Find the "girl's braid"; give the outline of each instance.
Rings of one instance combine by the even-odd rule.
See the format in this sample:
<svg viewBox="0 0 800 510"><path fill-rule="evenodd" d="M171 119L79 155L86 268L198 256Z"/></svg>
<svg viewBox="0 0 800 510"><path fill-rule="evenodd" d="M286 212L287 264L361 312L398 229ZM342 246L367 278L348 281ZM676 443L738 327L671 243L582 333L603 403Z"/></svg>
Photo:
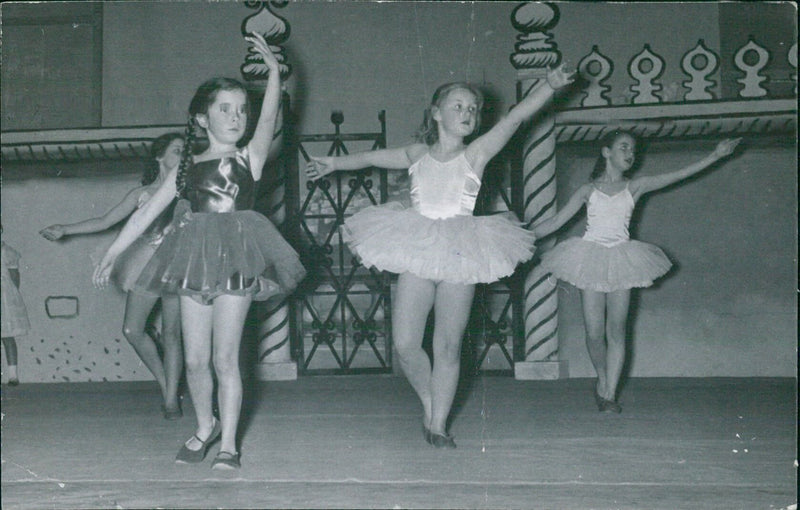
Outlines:
<svg viewBox="0 0 800 510"><path fill-rule="evenodd" d="M176 195L179 199L183 194L186 183L186 173L191 165L194 152L194 144L196 137L194 126L194 120L191 116L188 121L185 133L186 137L184 150L182 154L176 178Z"/></svg>

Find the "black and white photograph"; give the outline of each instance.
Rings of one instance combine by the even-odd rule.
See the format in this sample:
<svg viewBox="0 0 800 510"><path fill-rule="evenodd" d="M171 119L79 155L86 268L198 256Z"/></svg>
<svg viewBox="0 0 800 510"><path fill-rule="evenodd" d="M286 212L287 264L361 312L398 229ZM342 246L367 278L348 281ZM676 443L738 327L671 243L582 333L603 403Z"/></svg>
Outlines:
<svg viewBox="0 0 800 510"><path fill-rule="evenodd" d="M1 509L264 509L797 510L798 295L797 2L288 0L88 0L41 2L15 0L0 3L2 318L0 438Z"/></svg>

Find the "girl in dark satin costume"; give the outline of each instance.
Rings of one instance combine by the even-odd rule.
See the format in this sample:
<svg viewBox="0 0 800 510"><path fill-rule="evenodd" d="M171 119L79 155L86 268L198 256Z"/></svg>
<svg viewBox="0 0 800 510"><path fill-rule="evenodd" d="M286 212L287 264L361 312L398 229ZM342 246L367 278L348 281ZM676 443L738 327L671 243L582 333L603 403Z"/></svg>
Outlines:
<svg viewBox="0 0 800 510"><path fill-rule="evenodd" d="M259 180L272 143L279 108L280 90L279 64L265 40L258 33L246 37L270 71L261 111L252 139L242 148L239 144L247 130L248 110L247 94L241 82L225 78L215 78L201 84L190 105L186 148L180 166L148 202L132 216L95 271L94 280L98 286L104 286L117 257L177 194L181 199L176 207L171 230L135 284L138 289L177 293L180 297L187 380L198 423L196 433L183 444L176 457L177 463L197 463L203 460L210 445L221 437L220 450L212 463L214 469L237 469L240 465L236 436L242 400L242 383L239 368L239 351L244 321L252 300L262 300L293 290L306 273L296 253L265 217L252 210L256 184ZM198 155L191 155L196 129L203 129L208 137L209 147ZM218 382L219 420L212 413L213 374L212 366Z"/></svg>

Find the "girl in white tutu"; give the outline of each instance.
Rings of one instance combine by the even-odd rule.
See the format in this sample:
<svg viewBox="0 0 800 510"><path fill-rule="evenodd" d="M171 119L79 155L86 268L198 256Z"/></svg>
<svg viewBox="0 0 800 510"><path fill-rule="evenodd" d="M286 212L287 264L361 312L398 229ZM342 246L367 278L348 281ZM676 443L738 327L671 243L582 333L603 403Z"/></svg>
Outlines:
<svg viewBox="0 0 800 510"><path fill-rule="evenodd" d="M236 469L240 467L240 456L236 441L242 398L242 383L239 365L239 351L245 319L252 300L261 300L292 291L304 276L305 271L296 253L267 218L253 210L257 184L270 151L278 115L281 89L278 60L260 33L245 37L268 69L268 80L260 113L251 141L242 147L241 141L247 131L249 105L246 90L240 82L226 78L212 78L201 85L190 103L186 147L178 172L172 172L152 198L132 216L95 271L94 280L99 287L105 285L116 259L170 203L176 195L180 197L170 231L135 283L136 288L159 293L174 292L180 296L180 301L187 380L197 420L196 433L182 445L176 457L177 463L198 463L204 459L210 445L221 438L220 450L211 464L213 469ZM196 129L205 130L209 146L197 156L192 153ZM214 416L212 408L213 381L212 364L218 383L219 420Z"/></svg>
<svg viewBox="0 0 800 510"><path fill-rule="evenodd" d="M600 156L588 183L579 188L564 207L554 216L535 225L532 231L538 240L558 230L586 204L587 224L583 238L571 238L558 244L542 256L541 267L555 276L581 289L587 348L598 377L595 394L596 403L601 412L622 412L616 395L625 355L625 335L631 288L649 286L671 268L671 262L657 246L629 239L628 227L635 204L643 194L663 188L694 175L719 160L731 154L741 139L722 140L710 155L698 162L676 171L660 175L628 179L624 174L634 165L636 144L634 137L628 132L616 130L604 137Z"/></svg>
<svg viewBox="0 0 800 510"><path fill-rule="evenodd" d="M549 71L547 77L489 131L465 146L464 140L478 128L482 94L466 82L446 84L437 89L425 114L417 143L400 148L370 151L343 156L312 159L305 170L309 178L316 179L337 170L352 170L373 166L394 169L409 169L412 207L408 209L397 203L365 208L346 220L343 229L345 240L364 265L399 274L392 314L393 339L402 369L421 401L424 412L423 430L426 441L438 448L456 448L453 438L447 431L447 420L458 383L461 344L474 293L474 284L492 282L511 274L519 263L530 259L534 251L532 234L506 215L472 216L485 165L503 147L521 124L542 108L556 91L572 81L571 75L559 67ZM425 323L432 308L435 315L432 364L422 347Z"/></svg>
<svg viewBox="0 0 800 510"><path fill-rule="evenodd" d="M121 256L117 262L112 277L121 290L127 293L123 324L123 334L155 378L161 390L163 400L162 411L165 419L174 420L183 416L178 391L183 366L183 358L180 333L180 308L177 294L168 293L160 296L154 293L137 291L133 288L135 282L163 239L164 231L172 216L168 208L149 227ZM170 172L178 167L184 147L184 139L180 133L166 133L153 140L150 152L152 158L148 163L142 179L142 185L129 191L121 201L101 216L69 224L53 224L40 231L41 236L53 242L71 236L102 232L121 222L149 200ZM163 351L163 360L159 354L157 344L146 332L147 319L160 298L162 324L160 338Z"/></svg>

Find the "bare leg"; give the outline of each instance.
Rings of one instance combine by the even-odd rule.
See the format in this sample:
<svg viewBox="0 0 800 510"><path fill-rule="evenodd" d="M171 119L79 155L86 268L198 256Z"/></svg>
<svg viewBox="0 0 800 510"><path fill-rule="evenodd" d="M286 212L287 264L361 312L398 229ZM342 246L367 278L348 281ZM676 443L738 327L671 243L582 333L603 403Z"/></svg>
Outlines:
<svg viewBox="0 0 800 510"><path fill-rule="evenodd" d="M187 381L196 415L198 427L196 434L197 438L204 440L210 436L214 426L214 418L212 412L212 402L213 380L211 370L211 342L213 311L211 305L203 305L186 296L180 296L181 320ZM198 451L202 446L193 436L186 444L187 448Z"/></svg>
<svg viewBox="0 0 800 510"><path fill-rule="evenodd" d="M592 363L598 376L598 381L596 391L598 395L604 398L607 393L608 384L607 369L607 350L605 342L605 319L606 297L605 293L588 290L582 290L582 304L586 337L586 345Z"/></svg>
<svg viewBox="0 0 800 510"><path fill-rule="evenodd" d="M142 361L154 376L161 390L162 397L167 403L167 387L164 366L158 352L156 344L151 337L144 332L147 319L158 298L128 291L123 326L123 333Z"/></svg>
<svg viewBox="0 0 800 510"><path fill-rule="evenodd" d="M460 371L460 358L462 341L474 295L474 285L453 284L441 282L437 285L435 299L435 324L433 344L434 360L431 378L432 412L430 428L431 432L446 436L446 424L457 388Z"/></svg>
<svg viewBox="0 0 800 510"><path fill-rule="evenodd" d="M630 298L630 290L626 289L607 294L607 322L606 327L607 349L606 363L607 383L604 399L615 401L617 389L624 363L626 341L625 337Z"/></svg>
<svg viewBox="0 0 800 510"><path fill-rule="evenodd" d="M161 337L163 345L163 365L166 383L165 404L167 408L174 409L178 407L178 389L183 368L183 351L181 339L180 302L177 295L162 296L162 328Z"/></svg>
<svg viewBox="0 0 800 510"><path fill-rule="evenodd" d="M421 401L424 412L424 426L430 427L432 409L430 388L431 384L431 364L428 355L422 348L422 343L427 317L433 305L435 289L433 282L419 278L409 273L405 273L398 276L397 289L392 311L393 340L396 348L400 364L406 377Z"/></svg>
<svg viewBox="0 0 800 510"><path fill-rule="evenodd" d="M222 429L221 451L236 453L236 436L242 401L242 382L239 364L239 354L243 327L251 302L251 296L243 296L223 295L216 298L213 303L213 362L219 385L218 394L218 399Z"/></svg>
<svg viewBox="0 0 800 510"><path fill-rule="evenodd" d="M18 363L17 350L17 346L14 337L2 337L2 343L5 349L8 368L9 373L8 378L9 383L14 383L18 382L17 363Z"/></svg>

